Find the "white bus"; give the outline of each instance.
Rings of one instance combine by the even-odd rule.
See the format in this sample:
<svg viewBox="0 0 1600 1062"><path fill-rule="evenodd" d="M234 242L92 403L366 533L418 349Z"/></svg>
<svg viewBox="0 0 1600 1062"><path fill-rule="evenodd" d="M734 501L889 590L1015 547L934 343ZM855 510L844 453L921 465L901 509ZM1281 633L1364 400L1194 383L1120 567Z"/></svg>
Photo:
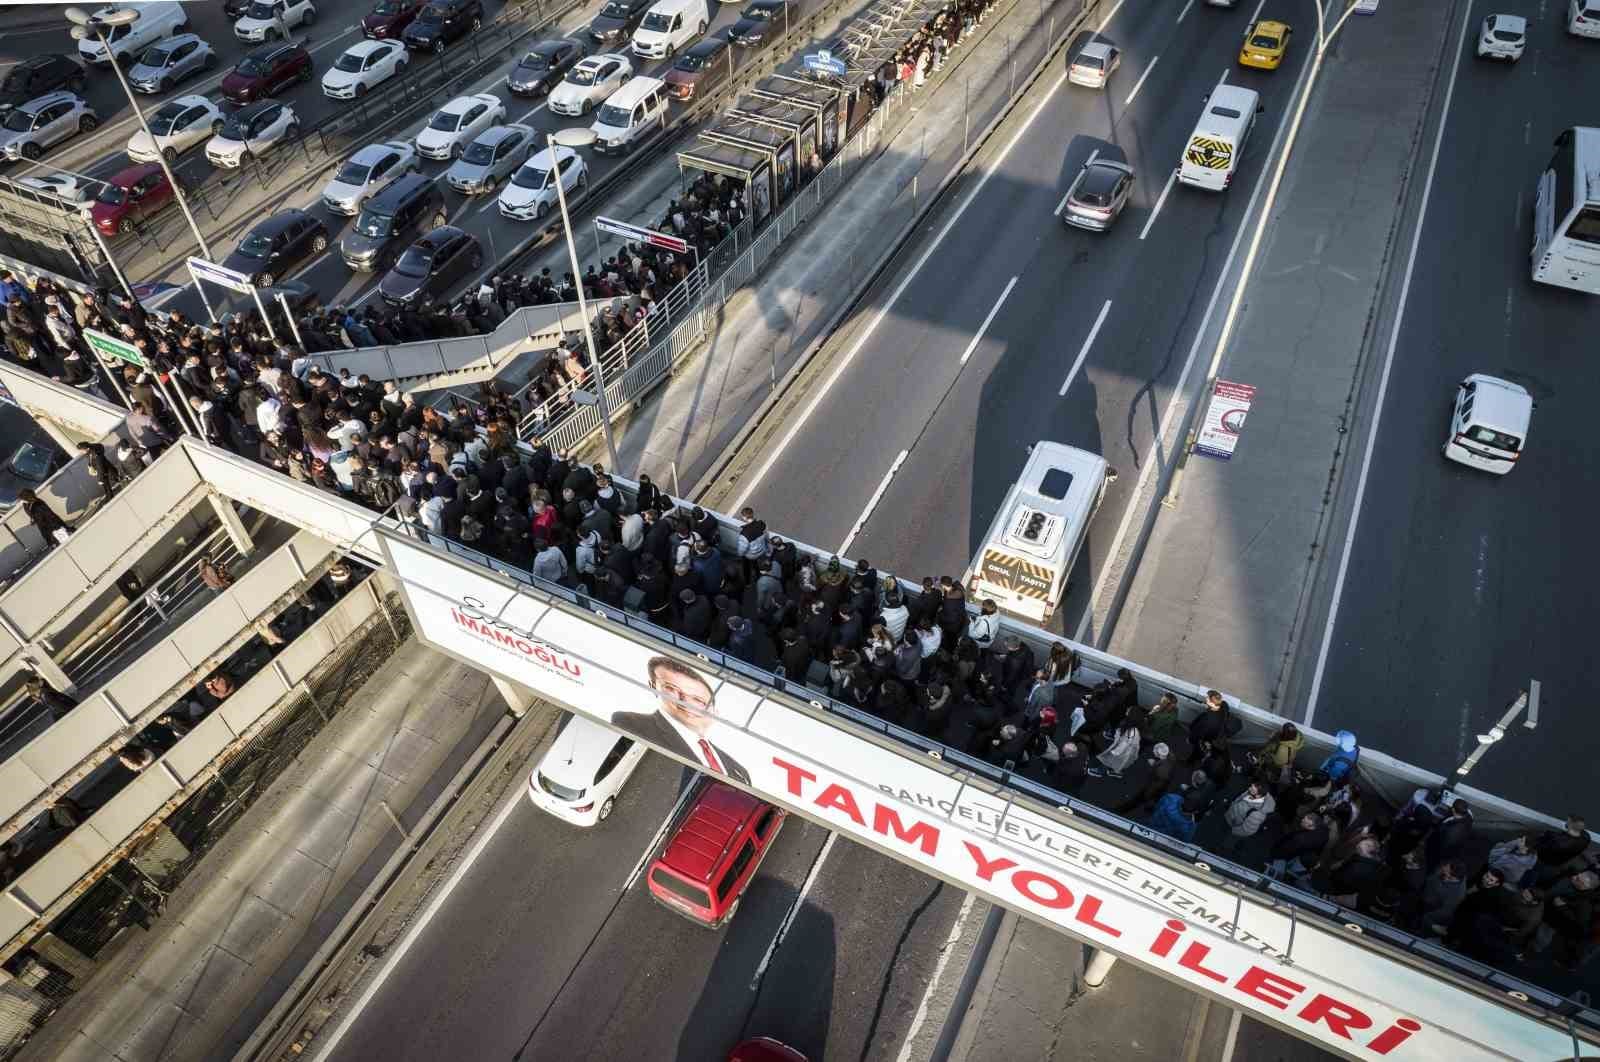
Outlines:
<svg viewBox="0 0 1600 1062"><path fill-rule="evenodd" d="M1600 293L1600 128L1578 127L1565 130L1555 141L1555 155L1537 182L1533 212L1534 241L1531 253L1532 280L1590 293Z"/></svg>

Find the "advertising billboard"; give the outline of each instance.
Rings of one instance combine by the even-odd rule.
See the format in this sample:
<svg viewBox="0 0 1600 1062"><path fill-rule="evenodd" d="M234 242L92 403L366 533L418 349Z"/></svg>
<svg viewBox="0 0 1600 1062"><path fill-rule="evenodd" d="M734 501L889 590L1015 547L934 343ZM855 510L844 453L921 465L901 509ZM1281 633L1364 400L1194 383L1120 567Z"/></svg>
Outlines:
<svg viewBox="0 0 1600 1062"><path fill-rule="evenodd" d="M538 692L541 696L638 737L659 750L724 777L898 858L1099 947L1128 958L1343 1055L1359 1058L1476 1060L1554 1058L1571 1055L1572 1039L1535 1018L1362 943L1342 927L1298 917L1263 896L1227 890L1214 880L1076 825L1046 806L1022 807L1013 793L927 761L920 753L884 746L746 680L736 680L700 658L566 603L554 606L485 570L386 531L380 534L420 637L445 652Z"/></svg>

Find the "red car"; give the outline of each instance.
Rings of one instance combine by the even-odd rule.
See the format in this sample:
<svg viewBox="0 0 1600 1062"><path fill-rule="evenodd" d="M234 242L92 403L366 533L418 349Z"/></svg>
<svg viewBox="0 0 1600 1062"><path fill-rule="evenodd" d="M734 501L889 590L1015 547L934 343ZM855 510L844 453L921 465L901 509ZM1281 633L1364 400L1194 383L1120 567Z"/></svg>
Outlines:
<svg viewBox="0 0 1600 1062"><path fill-rule="evenodd" d="M728 1057L727 1062L807 1062L806 1057L797 1050L769 1037L759 1037L742 1042L736 1046Z"/></svg>
<svg viewBox="0 0 1600 1062"><path fill-rule="evenodd" d="M304 45L291 42L278 42L264 45L245 55L221 83L222 94L229 103L241 106L273 96L293 83L307 81L312 77L312 59Z"/></svg>
<svg viewBox="0 0 1600 1062"><path fill-rule="evenodd" d="M114 236L130 232L136 222L174 203L173 189L158 163L148 163L131 167L112 176L96 197L90 216L98 229L103 235Z"/></svg>
<svg viewBox="0 0 1600 1062"><path fill-rule="evenodd" d="M400 39L404 31L426 5L427 0L380 0L376 7L361 20L362 32L367 38L375 40Z"/></svg>
<svg viewBox="0 0 1600 1062"><path fill-rule="evenodd" d="M647 885L652 897L673 911L701 925L716 929L733 916L743 893L782 826L786 812L730 785L702 776L696 782L697 790L647 873Z"/></svg>

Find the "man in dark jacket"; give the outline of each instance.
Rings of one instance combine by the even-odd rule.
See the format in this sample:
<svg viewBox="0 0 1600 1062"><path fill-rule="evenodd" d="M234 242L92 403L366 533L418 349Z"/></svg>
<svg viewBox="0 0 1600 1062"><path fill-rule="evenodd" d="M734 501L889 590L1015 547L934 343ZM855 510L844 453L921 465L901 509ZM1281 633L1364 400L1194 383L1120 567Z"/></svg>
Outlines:
<svg viewBox="0 0 1600 1062"><path fill-rule="evenodd" d="M64 530L70 533L75 530L74 526L67 523L54 513L46 503L36 495L32 489L25 488L18 491L17 498L21 507L43 539L47 550L54 547L57 543L56 532Z"/></svg>
<svg viewBox="0 0 1600 1062"><path fill-rule="evenodd" d="M1206 710L1200 713L1189 725L1190 750L1187 762L1192 764L1198 762L1209 750L1210 743L1217 740L1225 740L1229 736L1230 722L1230 710L1219 691L1211 689L1207 694Z"/></svg>
<svg viewBox="0 0 1600 1062"><path fill-rule="evenodd" d="M804 683L813 657L812 648L805 636L790 626L780 631L780 662L784 670L784 674L789 680Z"/></svg>
<svg viewBox="0 0 1600 1062"><path fill-rule="evenodd" d="M1169 746L1164 743L1157 743L1152 747L1150 758L1146 761L1150 770L1139 790L1120 803L1114 810L1123 815L1131 814L1142 817L1170 788L1176 764L1175 758L1171 755Z"/></svg>
<svg viewBox="0 0 1600 1062"><path fill-rule="evenodd" d="M1542 885L1556 879L1570 863L1584 855L1590 844L1585 821L1578 816L1569 816L1562 831L1551 830L1540 833L1533 846L1538 858L1538 881Z"/></svg>
<svg viewBox="0 0 1600 1062"><path fill-rule="evenodd" d="M1315 870L1329 839L1329 827L1321 816L1309 813L1301 817L1295 829L1286 831L1273 844L1268 853L1268 870L1273 877L1292 882Z"/></svg>
<svg viewBox="0 0 1600 1062"><path fill-rule="evenodd" d="M1457 800L1451 805L1449 814L1428 836L1425 845L1427 866L1431 870L1445 860L1460 857L1469 842L1474 823L1471 811L1465 801Z"/></svg>
<svg viewBox="0 0 1600 1062"><path fill-rule="evenodd" d="M675 628L678 633L695 641L704 642L709 632L714 616L714 612L710 601L702 594L698 594L692 589L686 588L680 592L678 614Z"/></svg>

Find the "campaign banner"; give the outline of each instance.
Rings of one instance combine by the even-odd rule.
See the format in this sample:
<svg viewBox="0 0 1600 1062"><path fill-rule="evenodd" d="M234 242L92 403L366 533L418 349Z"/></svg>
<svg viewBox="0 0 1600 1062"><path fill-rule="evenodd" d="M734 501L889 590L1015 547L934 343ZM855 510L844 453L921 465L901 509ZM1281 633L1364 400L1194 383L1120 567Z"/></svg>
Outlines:
<svg viewBox="0 0 1600 1062"><path fill-rule="evenodd" d="M1194 453L1226 460L1231 458L1253 400L1255 388L1251 385L1219 380L1215 382L1210 400L1193 448Z"/></svg>
<svg viewBox="0 0 1600 1062"><path fill-rule="evenodd" d="M1361 943L1348 929L1289 911L1261 894L1239 893L1124 842L1084 830L988 781L929 764L919 751L895 749L800 709L665 642L621 633L618 623L565 603L551 606L502 577L382 529L379 533L420 637L442 651L633 736L691 765L726 778L840 832L1102 948L1143 964L1343 1055L1358 1058L1482 1060L1559 1057L1572 1046L1570 1038L1530 1016Z"/></svg>

